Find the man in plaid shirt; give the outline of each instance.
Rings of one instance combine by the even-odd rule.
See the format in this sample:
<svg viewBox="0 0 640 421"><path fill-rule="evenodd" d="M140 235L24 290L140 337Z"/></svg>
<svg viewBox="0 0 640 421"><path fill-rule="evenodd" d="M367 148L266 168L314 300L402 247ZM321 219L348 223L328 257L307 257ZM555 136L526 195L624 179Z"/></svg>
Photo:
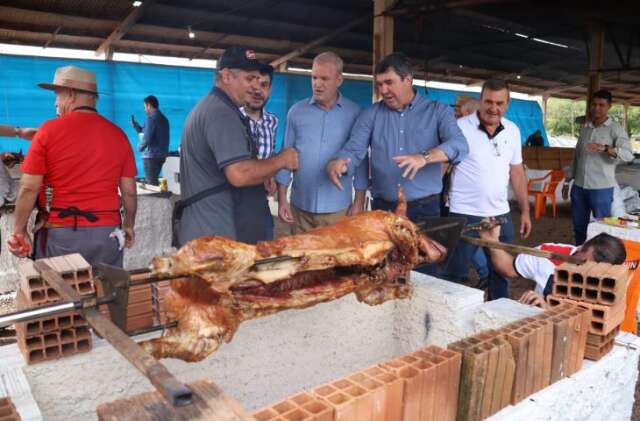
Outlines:
<svg viewBox="0 0 640 421"><path fill-rule="evenodd" d="M271 92L273 75L273 67L269 65L264 65L260 70L259 89L252 92L249 101L241 110L248 118L252 136L256 145L258 159L266 159L275 154L275 145L276 133L278 125L278 119L276 115L265 110L264 107L269 98ZM266 227L265 240L272 240L274 227L273 218L267 203L265 211ZM264 182L266 191L269 196L274 194L276 190L276 184L274 178L272 177Z"/></svg>

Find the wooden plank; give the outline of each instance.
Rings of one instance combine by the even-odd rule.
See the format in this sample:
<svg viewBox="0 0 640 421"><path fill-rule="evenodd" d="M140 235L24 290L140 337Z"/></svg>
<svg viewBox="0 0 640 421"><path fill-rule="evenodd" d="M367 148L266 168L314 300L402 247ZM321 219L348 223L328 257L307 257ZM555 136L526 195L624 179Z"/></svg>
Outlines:
<svg viewBox="0 0 640 421"><path fill-rule="evenodd" d="M394 46L394 17L384 13L391 9L396 0L374 0L373 5L374 10L373 17L373 52L372 63L374 68L385 56L393 52ZM373 100L376 101L378 97L375 81L372 85Z"/></svg>
<svg viewBox="0 0 640 421"><path fill-rule="evenodd" d="M589 57L589 70L588 68L589 82L587 92L586 111L586 115L589 120L590 117L590 99L593 93L600 89L601 73L598 69L602 69L604 54L604 46L605 32L603 24L594 20L590 22L587 27L589 33L588 37Z"/></svg>
<svg viewBox="0 0 640 421"><path fill-rule="evenodd" d="M585 262L583 258L552 252L541 250L535 248L499 242L498 241L488 240L462 235L461 237L464 241L477 246L503 250L516 254L524 254L558 260L577 264L581 264Z"/></svg>
<svg viewBox="0 0 640 421"><path fill-rule="evenodd" d="M148 392L133 397L99 405L96 410L99 421L141 421L198 420L245 421L254 420L236 401L225 395L220 388L211 382L204 380L199 380L189 385L193 393L193 401L190 405L179 407L174 407L164 399L159 392Z"/></svg>

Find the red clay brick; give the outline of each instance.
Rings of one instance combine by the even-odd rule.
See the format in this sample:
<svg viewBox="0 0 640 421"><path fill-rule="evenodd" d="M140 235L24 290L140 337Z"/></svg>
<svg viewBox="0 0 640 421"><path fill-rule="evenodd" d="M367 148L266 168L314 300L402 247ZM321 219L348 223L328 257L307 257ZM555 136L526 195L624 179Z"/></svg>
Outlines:
<svg viewBox="0 0 640 421"><path fill-rule="evenodd" d="M393 373L388 371L383 371L383 372L375 376L376 380L384 384L385 384L386 420L401 420L403 408L402 406L404 390L404 385L403 380Z"/></svg>
<svg viewBox="0 0 640 421"><path fill-rule="evenodd" d="M615 341L615 337L608 341L598 347L588 346L585 349L585 358L590 360L597 361L610 352L613 347Z"/></svg>
<svg viewBox="0 0 640 421"><path fill-rule="evenodd" d="M357 419L357 401L344 392L337 392L328 396L325 400L334 410L334 421L352 421Z"/></svg>

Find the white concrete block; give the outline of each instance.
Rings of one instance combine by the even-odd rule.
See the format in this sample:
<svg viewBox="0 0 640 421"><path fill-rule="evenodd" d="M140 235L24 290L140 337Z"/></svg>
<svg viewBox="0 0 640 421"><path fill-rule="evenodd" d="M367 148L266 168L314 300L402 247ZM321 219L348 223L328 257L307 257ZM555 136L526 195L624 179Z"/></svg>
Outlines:
<svg viewBox="0 0 640 421"><path fill-rule="evenodd" d="M187 383L199 379L211 379L250 411L286 397L302 389L312 387L432 343L446 344L470 335L475 331L474 316L482 313L492 320L506 320L508 314L513 318L522 309L510 303L482 305L482 292L423 275L412 275L416 284L413 299L394 301L373 307L358 302L353 295L302 310L290 310L242 324L231 343L222 345L216 353L200 363L187 363L177 360L162 360L168 369L182 381ZM95 420L95 408L99 404L153 390L149 382L108 344L96 338L92 352L24 367L24 373L45 420ZM631 335L622 335L617 339L631 342L632 348L616 346L612 352L597 363L585 362L583 370L526 399L515 407L509 407L494 416L497 421L520 419L533 420L628 419L633 401L640 345L640 339ZM0 347L0 360L12 366L24 366L16 345Z"/></svg>
<svg viewBox="0 0 640 421"><path fill-rule="evenodd" d="M135 232L136 240L133 248L129 249L125 249L124 258L124 265L125 269L136 269L148 267L153 257L165 254L171 249L172 235L171 220L172 210L173 208L170 198L139 194L138 197L138 210L136 216Z"/></svg>
<svg viewBox="0 0 640 421"><path fill-rule="evenodd" d="M41 421L43 418L38 406L34 398L29 384L22 370L25 364L16 345L0 347L0 360L3 364L0 368L0 398L9 396L23 421Z"/></svg>
<svg viewBox="0 0 640 421"><path fill-rule="evenodd" d="M243 323L231 343L222 345L216 353L200 363L187 363L177 360L162 361L181 381L188 382L203 378L213 380L229 394L237 399L248 409L255 409L299 391L345 375L395 356L393 329L393 303L371 306L357 302L352 294L341 299L302 310L287 311L264 318ZM97 339L95 348L89 353L26 367L25 371L46 420L95 419L95 409L98 404L152 390L148 381L108 345Z"/></svg>
<svg viewBox="0 0 640 421"><path fill-rule="evenodd" d="M521 319L534 316L543 312L543 310L537 307L529 306L507 298L502 298L497 300L486 302L481 305L477 308L473 317L475 332L478 332L489 329L497 329L511 322Z"/></svg>
<svg viewBox="0 0 640 421"><path fill-rule="evenodd" d="M411 300L403 300L395 302L396 310L394 314L394 335L396 339L398 354L411 352L427 344L445 346L449 343L456 341L470 335L473 331L472 317L476 308L483 303L484 295L482 291L416 272L411 272L411 282L415 285L414 294Z"/></svg>
<svg viewBox="0 0 640 421"><path fill-rule="evenodd" d="M18 275L16 269L17 263L21 260L10 253L5 242L13 232L15 224L15 219L13 211L9 212L4 211L0 213L0 294L9 291L15 291L18 280ZM30 230L35 219L35 212L31 217L28 225Z"/></svg>
<svg viewBox="0 0 640 421"><path fill-rule="evenodd" d="M172 234L171 229L171 222L172 204L169 198L150 195L139 195L135 229L136 241L133 249L125 249L124 260L125 269L135 269L147 267L154 256L165 254L171 249ZM18 281L16 267L19 260L8 251L5 240L12 234L15 223L14 213L3 213L0 218L0 293L16 290ZM35 217L35 211L31 216L30 228Z"/></svg>

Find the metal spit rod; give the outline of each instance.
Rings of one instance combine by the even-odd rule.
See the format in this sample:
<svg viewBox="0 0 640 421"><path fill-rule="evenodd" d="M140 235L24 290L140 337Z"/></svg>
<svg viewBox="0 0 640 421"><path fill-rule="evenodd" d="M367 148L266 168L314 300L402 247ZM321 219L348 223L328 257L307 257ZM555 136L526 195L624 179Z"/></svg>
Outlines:
<svg viewBox="0 0 640 421"><path fill-rule="evenodd" d="M113 301L114 297L111 296L99 297L97 299L96 295L84 295L81 300L75 301L71 301L55 304L45 305L33 308L23 310L4 315L0 315L0 328L4 328L19 322L24 322L38 318L52 316L69 311L82 309L86 305L83 305L83 300L93 301L95 298L95 304L90 306L96 306L109 303Z"/></svg>
<svg viewBox="0 0 640 421"><path fill-rule="evenodd" d="M28 309L2 316L0 314L0 328L3 328L19 322L27 321L41 317L54 315L76 309L76 303L72 302L68 302L64 303Z"/></svg>

